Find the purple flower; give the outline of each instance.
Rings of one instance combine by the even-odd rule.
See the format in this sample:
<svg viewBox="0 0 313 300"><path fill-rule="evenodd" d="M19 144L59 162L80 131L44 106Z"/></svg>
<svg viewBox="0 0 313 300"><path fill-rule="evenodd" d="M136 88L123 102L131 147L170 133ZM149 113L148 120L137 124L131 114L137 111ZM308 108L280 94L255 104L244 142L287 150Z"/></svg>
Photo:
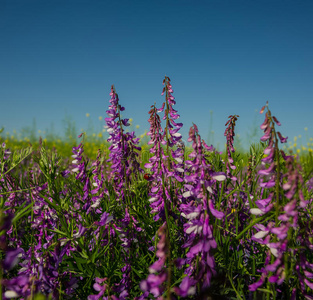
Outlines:
<svg viewBox="0 0 313 300"><path fill-rule="evenodd" d="M14 217L14 214L11 212L7 212L5 215L1 210L0 213L0 249L4 249L7 247L6 240L6 233L8 232L12 225L12 221Z"/></svg>
<svg viewBox="0 0 313 300"><path fill-rule="evenodd" d="M72 171L73 173L77 173L76 178L76 179L80 179L83 183L84 182L86 178L85 172L85 164L83 160L82 162L82 155L84 151L82 142L77 147L73 147L73 151L72 149L73 154L72 156L73 160L72 162L73 166Z"/></svg>
<svg viewBox="0 0 313 300"><path fill-rule="evenodd" d="M278 150L278 137L282 143L287 140L282 137L280 133L275 131L275 123L280 126L281 125L276 118L272 116L270 110L267 108L265 120L261 127L265 133L261 140L267 141L267 146L264 152L265 156L262 160L263 168L258 172L261 177L260 184L262 191L268 197L256 201L257 208L250 208L252 214L258 214L262 215L271 211L275 208L275 222L269 220L260 224L253 226L259 231L253 235L252 240L267 246L269 250L264 266L260 271L261 275L260 279L249 287L249 291L254 291L261 287L267 278L270 283L280 285L289 279L296 271L304 268L304 265L299 262L299 257L302 258L302 249L309 248L311 244L307 246L306 238L301 237L304 231L300 230L299 217L301 213L304 213L307 203L300 187L303 185L303 179L301 175L301 166L295 162L293 156L286 156L284 152ZM302 242L301 248L292 249L294 248L289 246L290 240L289 236L297 234L297 243ZM298 275L302 291L305 291L305 285L309 286L304 276L298 271ZM285 270L286 264L286 258L294 260L293 269ZM286 171L282 173L281 159L283 159ZM292 296L295 297L295 291ZM268 193L264 192L268 189ZM300 257L298 252L301 253Z"/></svg>
<svg viewBox="0 0 313 300"><path fill-rule="evenodd" d="M30 280L28 276L25 276L21 275L23 276L18 276L11 279L3 279L2 283L6 290L4 294L6 300L7 299L8 299L20 297L27 297L31 294L30 290L31 286L31 284Z"/></svg>
<svg viewBox="0 0 313 300"><path fill-rule="evenodd" d="M212 152L213 148L206 147L204 142L199 135L197 126L195 124L190 128L188 141L192 143L193 152L189 156L191 160L186 161L184 192L182 193L180 209L182 217L186 219L186 223L183 225L185 234L185 240L183 247L188 249L185 262L186 266L185 271L186 277L179 287L175 287L174 291L179 295L183 296L195 294L196 290L192 287L199 283L201 290L210 285L212 276L216 274L215 267L215 263L212 251L217 245L213 235L213 229L210 223L216 218L220 219L224 218L224 213L219 211L215 207L215 197L216 195L215 186L226 179L226 174L222 172L215 172L213 168L208 161L204 151L208 149Z"/></svg>
<svg viewBox="0 0 313 300"><path fill-rule="evenodd" d="M156 221L161 218L165 222L166 209L169 215L172 215L170 202L177 202L178 194L174 188L175 182L183 182L184 173L185 171L184 156L185 144L181 141L182 137L179 131L183 124L175 122L179 117L177 112L173 107L176 103L172 94L173 90L168 77L165 77L163 82L164 86L162 94L165 94L165 101L159 111L155 106L151 106L149 122L151 127L147 134L152 139L147 143L153 145L150 151L153 155L145 166L152 173L149 180L152 181L151 189L149 194L150 200L151 213L156 213L154 220ZM161 124L161 120L157 112L164 112L163 120L166 120L166 125L163 131ZM162 145L167 145L163 149ZM170 195L175 195L174 197Z"/></svg>
<svg viewBox="0 0 313 300"><path fill-rule="evenodd" d="M237 120L239 116L237 115L232 115L228 117L230 118L229 119L225 125L227 127L224 133L224 136L226 136L227 144L226 142L227 156L227 160L226 164L227 172L227 176L233 180L234 181L238 179L234 176L233 177L231 170L237 169L235 168L237 167L233 165L233 160L231 154L231 153L235 152L234 145L233 147L234 142L234 138L235 134L234 130L236 123Z"/></svg>
<svg viewBox="0 0 313 300"><path fill-rule="evenodd" d="M138 153L136 152L142 150L137 144L139 143L139 139L135 137L134 132L124 132L123 126L129 126L128 119L121 119L120 112L125 109L119 104L119 98L112 84L110 96L111 96L109 109L107 110L108 118L105 118L107 131L110 135L107 141L111 144L109 148L110 152L107 162L111 162L111 170L110 178L114 183L115 191L121 201L124 201L126 188L132 181L137 179L139 173L143 173L143 171L140 167L138 160Z"/></svg>
<svg viewBox="0 0 313 300"><path fill-rule="evenodd" d="M96 295L89 295L87 299L90 300L97 300L101 298L101 296L103 300L107 300L110 298L106 297L103 297L104 294L106 290L107 284L104 282L108 279L107 278L103 278L103 279L96 277L95 280L95 284L94 282L93 288L98 292L100 292Z"/></svg>
<svg viewBox="0 0 313 300"><path fill-rule="evenodd" d="M197 281L192 278L188 277L190 276L185 276L187 277L184 277L179 287L174 287L174 292L178 295L182 297L186 297L191 296L196 294L196 287Z"/></svg>
<svg viewBox="0 0 313 300"><path fill-rule="evenodd" d="M11 270L18 262L20 258L21 257L22 257L25 252L24 253L24 249L20 248L16 248L18 249L11 250L6 252L6 255L4 260L2 264L4 270Z"/></svg>
<svg viewBox="0 0 313 300"><path fill-rule="evenodd" d="M156 297L161 296L165 289L164 283L168 279L168 275L167 271L165 267L165 263L168 255L169 247L167 235L167 226L166 222L159 228L158 232L159 242L158 240L156 255L159 259L149 267L149 274L146 280L140 281L140 287L143 292L148 292L152 294Z"/></svg>

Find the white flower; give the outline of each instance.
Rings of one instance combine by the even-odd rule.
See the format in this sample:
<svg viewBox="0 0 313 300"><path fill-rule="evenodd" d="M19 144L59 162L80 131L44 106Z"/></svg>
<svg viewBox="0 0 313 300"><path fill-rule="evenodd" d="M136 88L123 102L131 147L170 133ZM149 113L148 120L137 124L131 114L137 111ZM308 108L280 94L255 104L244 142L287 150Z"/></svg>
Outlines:
<svg viewBox="0 0 313 300"><path fill-rule="evenodd" d="M219 175L213 175L212 178L218 181L224 181L226 178L227 177L223 174Z"/></svg>
<svg viewBox="0 0 313 300"><path fill-rule="evenodd" d="M177 137L181 137L181 134L177 132L178 133L173 134L173 136Z"/></svg>
<svg viewBox="0 0 313 300"><path fill-rule="evenodd" d="M199 215L200 212L193 212L189 214L185 217L190 220L191 220L195 218Z"/></svg>
<svg viewBox="0 0 313 300"><path fill-rule="evenodd" d="M150 203L157 201L159 199L157 197L153 197L148 200Z"/></svg>
<svg viewBox="0 0 313 300"><path fill-rule="evenodd" d="M17 298L19 295L14 291L8 290L10 291L6 291L4 294L5 297L10 299L11 298Z"/></svg>
<svg viewBox="0 0 313 300"><path fill-rule="evenodd" d="M260 215L264 213L259 209L257 208L252 208L251 210L250 208L250 213L254 215Z"/></svg>
<svg viewBox="0 0 313 300"><path fill-rule="evenodd" d="M191 195L191 191L186 191L188 192L183 193L183 197L186 198L190 197Z"/></svg>
<svg viewBox="0 0 313 300"><path fill-rule="evenodd" d="M276 257L280 256L279 255L279 253L277 249L275 248L271 248L268 243L267 245L270 249L271 253Z"/></svg>
<svg viewBox="0 0 313 300"><path fill-rule="evenodd" d="M269 231L262 231L262 230L258 232L252 237L259 239L260 239L264 237L268 234Z"/></svg>
<svg viewBox="0 0 313 300"><path fill-rule="evenodd" d="M99 199L96 200L91 206L91 207L95 208L99 206L101 201L100 197Z"/></svg>
<svg viewBox="0 0 313 300"><path fill-rule="evenodd" d="M192 226L190 226L186 231L187 234L189 234L193 232L197 232L198 226L196 225Z"/></svg>
<svg viewBox="0 0 313 300"><path fill-rule="evenodd" d="M213 193L213 189L209 186L208 185L207 190L211 193Z"/></svg>
<svg viewBox="0 0 313 300"><path fill-rule="evenodd" d="M182 163L183 161L181 158L177 157L175 159L178 163Z"/></svg>

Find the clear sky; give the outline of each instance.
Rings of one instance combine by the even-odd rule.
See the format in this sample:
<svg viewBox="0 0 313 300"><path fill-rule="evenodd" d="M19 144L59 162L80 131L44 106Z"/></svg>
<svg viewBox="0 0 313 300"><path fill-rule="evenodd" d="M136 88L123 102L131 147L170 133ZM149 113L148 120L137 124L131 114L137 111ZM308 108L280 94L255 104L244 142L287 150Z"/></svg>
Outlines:
<svg viewBox="0 0 313 300"><path fill-rule="evenodd" d="M154 101L159 108L164 100L161 95L164 75L171 77L177 109L184 124L182 131L185 140L192 122L197 124L203 137L207 140L210 130L214 130L214 144L223 144L225 124L229 115L238 113L238 132L244 141L250 131L262 123L264 116L256 113L268 100L272 112L282 123L281 133L292 139L296 135L313 136L312 114L313 110L313 0L306 0L245 0L166 0L121 0L115 1L97 0L89 1L69 0L65 1L51 0L0 0L0 125L10 132L30 126L35 118L37 129L42 131L53 126L57 134L62 135L64 117L69 116L75 121L78 130L87 128L88 122L92 121L97 131L105 124L98 120L99 116L105 117L110 97L110 85L114 84L119 95L121 103L125 108L124 117L134 118L134 125L139 125L138 134L149 128L148 111Z"/></svg>

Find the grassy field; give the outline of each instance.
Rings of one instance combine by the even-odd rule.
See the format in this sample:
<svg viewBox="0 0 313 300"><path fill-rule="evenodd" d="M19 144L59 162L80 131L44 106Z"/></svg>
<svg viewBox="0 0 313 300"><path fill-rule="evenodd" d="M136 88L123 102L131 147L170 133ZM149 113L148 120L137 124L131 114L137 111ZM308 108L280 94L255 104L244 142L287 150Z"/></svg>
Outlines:
<svg viewBox="0 0 313 300"><path fill-rule="evenodd" d="M251 145L248 151L237 151L234 145L237 115L225 119L225 149L221 152L210 146L201 138L196 124L190 128L188 141L191 146L186 147L179 132L183 124L179 123L170 81L167 76L164 81L165 104L159 109L152 105L149 114L150 130L139 140L133 131L128 130L131 120L121 118L120 112L124 110L113 86L106 120L106 140L101 132L77 137L70 129L63 139L53 136L38 140L34 133L31 138L1 134L0 167L0 260L2 264L0 291L1 299L201 299L313 299L313 221L313 171L312 140L307 136L305 144L299 136L289 143L277 129L280 124L267 104L261 109L265 121L260 125L263 136L258 144ZM166 122L163 127L161 120L162 116Z"/></svg>

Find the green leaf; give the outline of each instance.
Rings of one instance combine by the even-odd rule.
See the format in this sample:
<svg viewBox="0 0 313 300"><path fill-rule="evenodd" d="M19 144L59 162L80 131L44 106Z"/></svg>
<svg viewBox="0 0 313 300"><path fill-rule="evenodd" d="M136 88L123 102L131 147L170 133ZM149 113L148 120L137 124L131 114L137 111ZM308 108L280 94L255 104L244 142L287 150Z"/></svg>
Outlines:
<svg viewBox="0 0 313 300"><path fill-rule="evenodd" d="M33 203L32 203L28 205L22 209L16 214L15 215L12 221L13 224L16 224L17 221L28 214L31 213L32 209L32 207Z"/></svg>
<svg viewBox="0 0 313 300"><path fill-rule="evenodd" d="M61 231L56 228L54 229L48 229L48 231L54 232L67 237L69 236L65 233Z"/></svg>
<svg viewBox="0 0 313 300"><path fill-rule="evenodd" d="M26 147L28 148L23 148L25 149L15 151L9 159L4 162L2 162L1 167L2 174L0 175L0 179L11 171L17 166L33 152L33 151L32 147ZM8 165L7 166L7 170L6 172L2 172L4 171L4 164Z"/></svg>

